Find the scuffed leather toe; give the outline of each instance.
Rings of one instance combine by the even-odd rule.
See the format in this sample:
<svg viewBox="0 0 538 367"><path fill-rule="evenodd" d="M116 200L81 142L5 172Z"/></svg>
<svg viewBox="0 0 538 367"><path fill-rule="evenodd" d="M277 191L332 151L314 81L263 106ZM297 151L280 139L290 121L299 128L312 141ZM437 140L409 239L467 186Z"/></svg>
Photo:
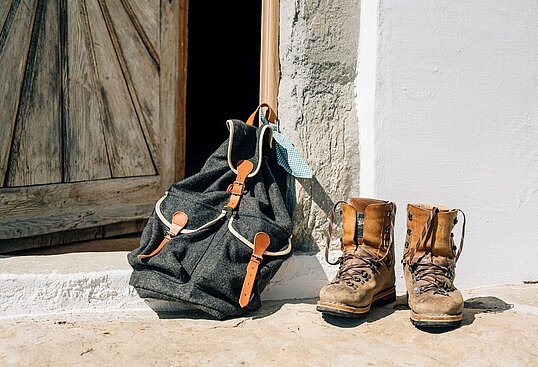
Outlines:
<svg viewBox="0 0 538 367"><path fill-rule="evenodd" d="M462 295L457 289L448 294L448 296L439 294L434 294L430 292L413 297L412 301L409 305L414 313L428 315L457 315L462 313L464 306Z"/></svg>
<svg viewBox="0 0 538 367"><path fill-rule="evenodd" d="M361 307L369 305L371 302L371 295L367 294L371 292L364 292L358 291L350 287L343 283L333 283L325 286L321 289L320 294L320 302L336 304L342 304L355 307Z"/></svg>

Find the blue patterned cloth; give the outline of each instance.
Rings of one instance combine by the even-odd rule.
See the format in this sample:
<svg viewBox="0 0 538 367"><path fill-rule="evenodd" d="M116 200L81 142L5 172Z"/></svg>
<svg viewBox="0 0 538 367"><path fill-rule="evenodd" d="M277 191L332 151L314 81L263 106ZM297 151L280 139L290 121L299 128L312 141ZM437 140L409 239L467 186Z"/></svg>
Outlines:
<svg viewBox="0 0 538 367"><path fill-rule="evenodd" d="M273 140L275 145L277 160L278 164L286 170L291 176L298 178L312 178L313 174L311 169L306 161L290 140L285 135L280 132L277 124L271 124L266 118L260 108L260 118L263 124L270 124L273 131Z"/></svg>

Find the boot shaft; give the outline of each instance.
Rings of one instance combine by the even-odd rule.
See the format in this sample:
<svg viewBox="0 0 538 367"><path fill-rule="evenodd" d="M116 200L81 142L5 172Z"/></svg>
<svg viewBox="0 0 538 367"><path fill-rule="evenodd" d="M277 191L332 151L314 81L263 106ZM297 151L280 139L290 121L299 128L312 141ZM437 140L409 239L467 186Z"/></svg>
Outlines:
<svg viewBox="0 0 538 367"><path fill-rule="evenodd" d="M405 261L409 261L412 255L414 260L429 252L434 256L441 256L450 259L455 259L455 249L452 232L457 221L458 210L440 206L435 207L429 204L408 204L407 209L407 233L404 252ZM429 228L426 227L429 220L431 221ZM433 214L434 208L437 212Z"/></svg>
<svg viewBox="0 0 538 367"><path fill-rule="evenodd" d="M342 204L342 214L343 228L342 249L344 252L351 251L355 251L359 245L367 247L372 254L382 257L387 250L385 246L392 246L396 206L391 202L376 199L358 198L350 198L348 203Z"/></svg>

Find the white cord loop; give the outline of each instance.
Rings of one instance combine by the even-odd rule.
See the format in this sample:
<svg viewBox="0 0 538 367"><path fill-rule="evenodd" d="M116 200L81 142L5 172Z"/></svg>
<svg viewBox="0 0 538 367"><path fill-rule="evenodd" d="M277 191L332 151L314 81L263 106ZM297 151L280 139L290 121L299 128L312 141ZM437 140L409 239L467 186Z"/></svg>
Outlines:
<svg viewBox="0 0 538 367"><path fill-rule="evenodd" d="M263 157L263 153L264 137L267 132L270 137L269 143L272 148L272 141L273 137L272 132L272 128L268 125L264 125L258 128L262 130L258 141L258 160L257 165L255 170L250 173L247 177L251 178L257 175L261 167ZM233 164L231 160L233 144L234 132L234 124L232 120L227 120L226 123L228 128L230 132L228 145L227 158L230 169L237 175L237 170Z"/></svg>
<svg viewBox="0 0 538 367"><path fill-rule="evenodd" d="M220 214L214 219L210 221L195 229L191 229L191 230L183 228L179 233L188 234L192 234L212 226L218 222L226 216L226 210L222 210ZM173 225L165 218L160 208L161 202L168 196L168 190L164 196L160 198L157 202L155 206L155 210L157 215L163 224L165 224L169 229Z"/></svg>
<svg viewBox="0 0 538 367"><path fill-rule="evenodd" d="M230 231L236 238L249 247L253 250L254 250L254 245L253 243L249 241L234 229L232 224L233 222L233 216L229 219L228 226L229 231ZM283 250L277 252L265 251L263 255L266 256L281 256L288 255L291 251L292 247L291 240L291 235L288 240L288 246Z"/></svg>

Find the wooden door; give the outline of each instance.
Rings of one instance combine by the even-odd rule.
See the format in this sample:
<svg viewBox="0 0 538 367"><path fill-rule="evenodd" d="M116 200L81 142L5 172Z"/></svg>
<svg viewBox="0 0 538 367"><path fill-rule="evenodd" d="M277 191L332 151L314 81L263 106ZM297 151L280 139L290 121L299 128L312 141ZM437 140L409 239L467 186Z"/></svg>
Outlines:
<svg viewBox="0 0 538 367"><path fill-rule="evenodd" d="M186 39L186 0L0 0L0 252L114 235L140 230L144 220L150 215L155 201L171 183L182 177L184 157L184 112L182 106L184 99Z"/></svg>

